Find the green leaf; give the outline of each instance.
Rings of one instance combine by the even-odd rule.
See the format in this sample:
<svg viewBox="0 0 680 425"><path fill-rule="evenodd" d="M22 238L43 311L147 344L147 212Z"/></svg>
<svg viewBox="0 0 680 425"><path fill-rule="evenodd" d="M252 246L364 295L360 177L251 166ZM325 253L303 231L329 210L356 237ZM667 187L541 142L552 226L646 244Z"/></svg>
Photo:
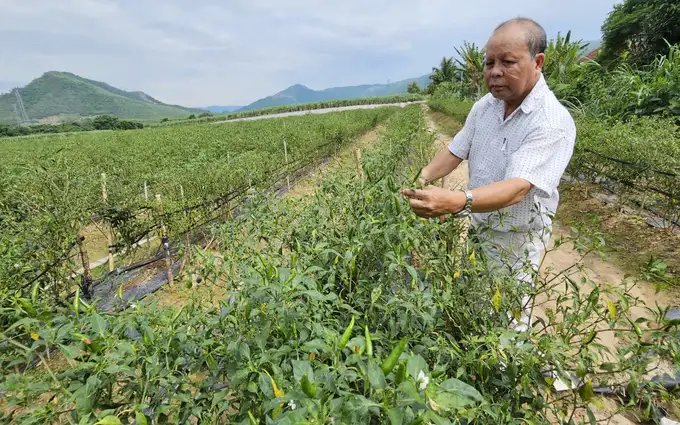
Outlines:
<svg viewBox="0 0 680 425"><path fill-rule="evenodd" d="M417 403L423 404L424 401L419 392L415 387L413 383L409 381L405 381L399 386L399 390L403 392L407 397Z"/></svg>
<svg viewBox="0 0 680 425"><path fill-rule="evenodd" d="M71 359L72 360L79 357L81 355L81 351L80 349L76 347L59 344L59 347L61 351L67 359Z"/></svg>
<svg viewBox="0 0 680 425"><path fill-rule="evenodd" d="M122 425L122 424L118 417L113 415L110 415L105 417L96 423L95 425Z"/></svg>
<svg viewBox="0 0 680 425"><path fill-rule="evenodd" d="M597 425L597 421L591 409L590 408L586 408L586 413L588 417L589 421L591 425Z"/></svg>
<svg viewBox="0 0 680 425"><path fill-rule="evenodd" d="M418 276L417 272L414 267L410 266L411 265L406 265L406 268L414 283L418 281Z"/></svg>
<svg viewBox="0 0 680 425"><path fill-rule="evenodd" d="M318 354L331 351L328 345L324 343L321 339L316 339L309 341L302 345L300 348L306 352L314 352Z"/></svg>
<svg viewBox="0 0 680 425"><path fill-rule="evenodd" d="M238 351L244 360L245 359L249 360L250 358L250 349L247 343L243 342L240 342L238 346Z"/></svg>
<svg viewBox="0 0 680 425"><path fill-rule="evenodd" d="M583 402L590 402L595 396L593 389L593 386L592 381L588 380L579 390L579 394Z"/></svg>
<svg viewBox="0 0 680 425"><path fill-rule="evenodd" d="M147 425L147 420L145 415L141 412L140 411L136 411L135 414L135 419L136 425Z"/></svg>
<svg viewBox="0 0 680 425"><path fill-rule="evenodd" d="M482 400L481 394L473 387L455 378L450 378L440 384L435 390L432 398L438 408L445 411L452 411L466 407Z"/></svg>
<svg viewBox="0 0 680 425"><path fill-rule="evenodd" d="M407 366L409 376L416 377L420 371L427 373L428 371L427 367L427 363L424 358L419 355L414 355L409 358Z"/></svg>
<svg viewBox="0 0 680 425"><path fill-rule="evenodd" d="M603 363L600 365L600 369L601 369L608 372L614 372L616 369L616 364L614 363Z"/></svg>
<svg viewBox="0 0 680 425"><path fill-rule="evenodd" d="M314 381L314 373L309 360L304 360L300 361L298 360L292 360L293 371L295 382L299 383L302 379L305 373L310 381Z"/></svg>
<svg viewBox="0 0 680 425"><path fill-rule="evenodd" d="M265 397L270 398L274 397L274 394L270 377L263 373L259 374L258 384L261 391Z"/></svg>
<svg viewBox="0 0 680 425"><path fill-rule="evenodd" d="M93 332L97 333L98 334L103 338L105 336L106 324L106 320L100 315L96 313L95 312L92 316L92 320L91 324Z"/></svg>
<svg viewBox="0 0 680 425"><path fill-rule="evenodd" d="M397 408L398 407L393 407L386 411L386 413L390 421L390 425L402 425L403 421L403 415L401 409Z"/></svg>
<svg viewBox="0 0 680 425"><path fill-rule="evenodd" d="M384 389L386 386L386 382L384 374L382 370L378 364L371 360L370 360L367 366L367 373L369 381L371 385L374 389Z"/></svg>

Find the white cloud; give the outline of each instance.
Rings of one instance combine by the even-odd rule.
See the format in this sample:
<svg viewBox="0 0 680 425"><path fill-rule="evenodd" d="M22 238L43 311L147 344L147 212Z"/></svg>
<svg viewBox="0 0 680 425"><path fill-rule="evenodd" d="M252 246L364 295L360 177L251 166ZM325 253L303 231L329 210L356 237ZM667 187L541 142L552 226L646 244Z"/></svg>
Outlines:
<svg viewBox="0 0 680 425"><path fill-rule="evenodd" d="M0 47L0 86L19 81L27 82L49 70L65 70L127 89L142 90L164 101L188 105L223 104L244 104L282 89L293 83L304 83L316 88L338 85L382 82L421 75L429 71L442 55L451 55L454 47L465 39L482 43L496 24L510 17L526 14L540 21L550 34L573 29L577 37L590 39L599 37L599 28L614 1L479 0L475 2L460 0L374 0L370 2L355 0L321 2L309 0L204 0L200 2L173 0L36 0L28 1L0 0L0 37L4 40Z"/></svg>

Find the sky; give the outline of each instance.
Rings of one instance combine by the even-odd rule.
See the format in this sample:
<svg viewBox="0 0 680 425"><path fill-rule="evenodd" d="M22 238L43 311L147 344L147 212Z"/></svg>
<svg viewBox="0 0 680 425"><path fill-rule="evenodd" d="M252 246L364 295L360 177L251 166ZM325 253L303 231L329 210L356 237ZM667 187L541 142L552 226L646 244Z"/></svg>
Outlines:
<svg viewBox="0 0 680 425"><path fill-rule="evenodd" d="M535 19L545 27L549 37L571 30L575 39L596 40L601 38L600 27L616 0L342 0L202 0L198 1L178 0L0 0L0 92L24 85L48 71L66 71L128 90L140 90L164 102L186 106L244 105L298 83L314 89L351 85L392 82L428 74L443 56L452 56L465 39L483 46L494 27L503 20L521 15Z"/></svg>

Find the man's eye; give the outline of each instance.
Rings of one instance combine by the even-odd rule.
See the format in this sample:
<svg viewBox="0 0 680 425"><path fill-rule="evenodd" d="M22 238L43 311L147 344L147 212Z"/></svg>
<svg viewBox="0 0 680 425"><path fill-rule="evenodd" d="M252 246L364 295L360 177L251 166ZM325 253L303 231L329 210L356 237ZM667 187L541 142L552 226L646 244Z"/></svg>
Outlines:
<svg viewBox="0 0 680 425"><path fill-rule="evenodd" d="M486 66L488 67L492 67L493 66L493 62L486 62Z"/></svg>
<svg viewBox="0 0 680 425"><path fill-rule="evenodd" d="M516 63L516 61L508 60L504 60L503 63L507 65L510 65Z"/></svg>

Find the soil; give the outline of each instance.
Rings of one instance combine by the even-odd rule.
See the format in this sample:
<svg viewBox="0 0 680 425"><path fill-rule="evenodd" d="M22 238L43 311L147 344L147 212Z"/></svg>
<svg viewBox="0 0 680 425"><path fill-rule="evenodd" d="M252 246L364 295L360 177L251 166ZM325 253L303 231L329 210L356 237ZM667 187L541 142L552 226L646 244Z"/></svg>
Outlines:
<svg viewBox="0 0 680 425"><path fill-rule="evenodd" d="M666 229L657 228L647 224L643 218L621 212L616 205L591 196L593 189L581 184L573 183L560 186L561 203L556 216L561 223L567 226L581 226L589 230L603 233L609 250L613 254L612 259L619 267L631 274L638 275L648 270L647 266L652 258L663 261L668 267L664 276L654 275L655 283L676 286L680 285L680 234Z"/></svg>

